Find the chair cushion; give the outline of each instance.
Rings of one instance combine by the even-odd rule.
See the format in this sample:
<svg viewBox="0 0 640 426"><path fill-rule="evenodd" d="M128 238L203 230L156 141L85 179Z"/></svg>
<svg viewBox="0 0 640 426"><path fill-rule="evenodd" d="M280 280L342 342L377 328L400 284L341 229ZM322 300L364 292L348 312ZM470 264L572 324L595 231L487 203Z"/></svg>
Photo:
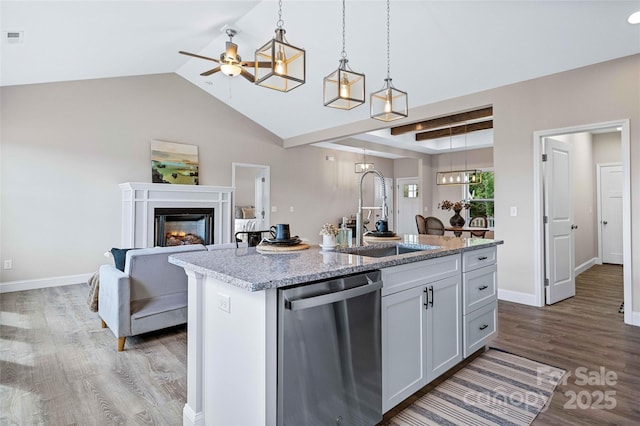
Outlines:
<svg viewBox="0 0 640 426"><path fill-rule="evenodd" d="M131 303L131 316L132 320L139 319L160 313L183 308L187 306L187 292L176 293L133 301Z"/></svg>
<svg viewBox="0 0 640 426"><path fill-rule="evenodd" d="M124 272L126 257L126 253L130 250L135 250L135 248L127 248L125 249L113 248L110 250L114 260L115 267L119 270Z"/></svg>

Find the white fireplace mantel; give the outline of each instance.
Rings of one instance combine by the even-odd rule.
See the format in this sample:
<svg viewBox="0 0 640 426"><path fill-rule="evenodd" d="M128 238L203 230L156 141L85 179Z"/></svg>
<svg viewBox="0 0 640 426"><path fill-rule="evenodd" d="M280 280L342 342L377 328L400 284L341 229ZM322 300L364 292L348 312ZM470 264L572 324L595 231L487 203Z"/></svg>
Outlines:
<svg viewBox="0 0 640 426"><path fill-rule="evenodd" d="M150 183L143 183L127 182L119 185L122 192L122 220L121 247L134 248L146 248L154 246L155 236L155 221L154 208L214 208L213 240L215 244L231 242L232 206L232 200L233 188L229 187Z"/></svg>

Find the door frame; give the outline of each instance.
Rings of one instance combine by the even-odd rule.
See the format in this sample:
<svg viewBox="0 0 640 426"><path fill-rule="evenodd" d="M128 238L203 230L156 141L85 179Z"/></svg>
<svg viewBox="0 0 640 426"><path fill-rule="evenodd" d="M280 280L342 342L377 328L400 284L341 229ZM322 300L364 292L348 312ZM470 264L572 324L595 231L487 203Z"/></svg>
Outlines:
<svg viewBox="0 0 640 426"><path fill-rule="evenodd" d="M409 177L396 178L396 192L395 215L396 219L395 223L397 227L400 222L400 217L398 213L400 209L400 204L403 197L403 188L399 187L406 181L414 181L418 186L418 195L417 199L418 207L415 214L421 214L422 214L421 207L423 205L422 198L423 194L423 190L419 176ZM415 222L415 215L413 217Z"/></svg>
<svg viewBox="0 0 640 426"><path fill-rule="evenodd" d="M598 264L603 264L602 248L603 244L602 235L602 207L601 184L601 173L603 167L619 166L623 167L621 162L615 162L613 163L600 163L596 164L596 193L597 215L596 221L597 225L597 237L598 241L597 245L598 253ZM623 248L623 254L624 252L624 246ZM623 234L624 236L624 229Z"/></svg>
<svg viewBox="0 0 640 426"><path fill-rule="evenodd" d="M265 177L265 191L263 195L265 202L264 211L265 209L265 223L270 224L270 214L271 210L270 199L270 166L266 165L247 163L242 163L232 162L232 185L233 190L232 211L235 207L236 199L235 195L236 185L236 168L251 168L264 171ZM235 233L235 228L231 225L232 232ZM232 241L233 239L233 234L232 235Z"/></svg>
<svg viewBox="0 0 640 426"><path fill-rule="evenodd" d="M630 128L629 119L623 119L606 122L538 131L533 132L534 166L533 187L533 216L534 266L535 302L538 307L545 306L544 301L545 290L544 283L545 274L544 267L544 255L543 194L542 150L544 138L573 133L587 132L607 128L621 128L621 155L623 171L623 278L625 311L624 318L624 323L635 325L633 321L632 300L632 274L631 231L631 202L630 141Z"/></svg>

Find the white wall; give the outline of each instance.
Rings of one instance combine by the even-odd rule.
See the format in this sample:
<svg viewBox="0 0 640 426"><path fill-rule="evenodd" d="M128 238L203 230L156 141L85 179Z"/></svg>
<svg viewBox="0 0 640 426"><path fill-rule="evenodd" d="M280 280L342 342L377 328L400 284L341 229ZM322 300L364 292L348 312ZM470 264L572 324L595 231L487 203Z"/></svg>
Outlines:
<svg viewBox="0 0 640 426"><path fill-rule="evenodd" d="M593 149L594 165L600 163L613 163L622 161L621 154L621 133L616 131L617 132L611 132L592 135L593 145Z"/></svg>
<svg viewBox="0 0 640 426"><path fill-rule="evenodd" d="M231 186L232 162L271 165L271 202L279 210L271 215L272 223L290 223L295 234L319 241L318 231L324 222L339 223L340 217L357 212L357 176L352 164L360 159L360 155L312 147L283 149L277 137L175 74L156 75L7 87L1 88L1 188L0 259L13 259L13 269L0 271L1 283L89 274L107 261L102 254L108 249L120 246L121 206L119 183L130 181L151 182L150 140L157 139L197 145L199 150L201 185ZM393 177L393 160L376 158L376 166L387 176ZM333 156L336 161L326 161L327 154Z"/></svg>

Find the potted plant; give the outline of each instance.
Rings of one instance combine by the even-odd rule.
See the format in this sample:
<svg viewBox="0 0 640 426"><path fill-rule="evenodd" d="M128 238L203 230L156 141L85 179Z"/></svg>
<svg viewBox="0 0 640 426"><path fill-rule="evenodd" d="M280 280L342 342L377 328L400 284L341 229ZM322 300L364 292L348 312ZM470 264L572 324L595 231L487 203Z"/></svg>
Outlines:
<svg viewBox="0 0 640 426"><path fill-rule="evenodd" d="M465 223L464 218L460 214L461 210L470 208L470 203L464 200L453 202L447 200L443 200L438 206L440 209L449 211L453 210L455 214L451 217L449 221L452 227L463 227Z"/></svg>
<svg viewBox="0 0 640 426"><path fill-rule="evenodd" d="M326 222L322 227L319 233L323 238L322 249L332 249L337 246L336 237L339 232L339 228L332 224Z"/></svg>

